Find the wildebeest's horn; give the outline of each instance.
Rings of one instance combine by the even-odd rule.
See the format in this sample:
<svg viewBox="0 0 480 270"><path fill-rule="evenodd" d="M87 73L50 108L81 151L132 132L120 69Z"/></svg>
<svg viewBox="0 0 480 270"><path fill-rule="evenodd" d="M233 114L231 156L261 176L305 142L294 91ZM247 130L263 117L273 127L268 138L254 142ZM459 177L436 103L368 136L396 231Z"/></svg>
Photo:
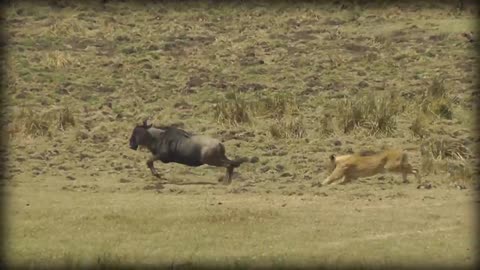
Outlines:
<svg viewBox="0 0 480 270"><path fill-rule="evenodd" d="M143 122L143 127L148 128L152 127L153 124L148 124L147 121L148 123L148 119L145 119Z"/></svg>

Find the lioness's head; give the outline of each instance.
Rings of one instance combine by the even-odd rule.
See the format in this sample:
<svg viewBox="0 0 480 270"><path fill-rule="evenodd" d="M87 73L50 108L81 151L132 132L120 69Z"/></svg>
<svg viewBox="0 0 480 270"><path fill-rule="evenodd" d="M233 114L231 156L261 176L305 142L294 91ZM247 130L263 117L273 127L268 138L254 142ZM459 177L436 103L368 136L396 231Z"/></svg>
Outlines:
<svg viewBox="0 0 480 270"><path fill-rule="evenodd" d="M334 170L336 166L336 156L335 154L331 154L329 158L330 162L328 168L330 172Z"/></svg>

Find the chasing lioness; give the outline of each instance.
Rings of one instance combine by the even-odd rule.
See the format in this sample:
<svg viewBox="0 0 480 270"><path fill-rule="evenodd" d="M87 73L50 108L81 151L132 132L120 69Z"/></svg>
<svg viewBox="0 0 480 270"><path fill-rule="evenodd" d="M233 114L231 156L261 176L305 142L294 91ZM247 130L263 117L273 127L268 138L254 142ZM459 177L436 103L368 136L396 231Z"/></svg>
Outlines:
<svg viewBox="0 0 480 270"><path fill-rule="evenodd" d="M334 169L330 176L325 179L322 183L322 185L330 184L338 179L342 179L341 184L349 182L360 177L367 177L388 172L393 173L401 173L404 183L408 183L407 176L409 174L413 174L419 182L420 181L418 170L414 169L408 162L408 157L405 151L397 149L388 149L377 153L369 152L370 153L363 152L338 156L333 153L330 157L330 161Z"/></svg>

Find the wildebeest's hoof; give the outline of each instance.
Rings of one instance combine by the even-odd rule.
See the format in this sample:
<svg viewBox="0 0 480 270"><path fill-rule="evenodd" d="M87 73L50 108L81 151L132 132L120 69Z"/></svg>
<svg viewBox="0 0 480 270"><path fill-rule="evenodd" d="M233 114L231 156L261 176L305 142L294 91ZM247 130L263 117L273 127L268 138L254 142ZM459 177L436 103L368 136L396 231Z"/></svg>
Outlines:
<svg viewBox="0 0 480 270"><path fill-rule="evenodd" d="M251 163L257 163L259 160L259 158L255 156L253 157L251 157L250 160Z"/></svg>
<svg viewBox="0 0 480 270"><path fill-rule="evenodd" d="M157 178L161 179L162 177L162 175L158 173L156 173L152 175L155 176Z"/></svg>
<svg viewBox="0 0 480 270"><path fill-rule="evenodd" d="M432 188L432 184L428 183L424 183L419 185L418 184L417 189L430 189Z"/></svg>

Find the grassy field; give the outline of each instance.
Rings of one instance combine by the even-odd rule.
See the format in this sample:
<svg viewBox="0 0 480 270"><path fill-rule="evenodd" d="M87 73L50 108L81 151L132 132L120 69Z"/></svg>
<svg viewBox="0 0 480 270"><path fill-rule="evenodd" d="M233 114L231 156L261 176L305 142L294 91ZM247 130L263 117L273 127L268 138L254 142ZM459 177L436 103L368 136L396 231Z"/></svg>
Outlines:
<svg viewBox="0 0 480 270"><path fill-rule="evenodd" d="M142 1L76 3L67 1L13 1L5 7L7 46L7 131L9 142L7 172L4 186L7 217L6 261L13 266L69 265L74 268L87 264L130 264L203 265L287 267L293 265L363 266L384 265L473 265L476 248L473 244L473 211L477 181L475 146L480 136L475 126L477 53L478 42L470 42L467 36L474 31L478 9L468 5L414 2L384 4L281 2L164 1L157 3ZM258 157L260 162L241 165L231 185L216 183L225 170L211 167L191 168L176 164L154 164L163 175L161 180L152 176L146 165L148 152L129 150L128 140L134 126L147 118L160 125L175 124L191 132L207 134L223 140L229 157ZM418 189L418 183L402 184L400 175L380 175L333 187L317 186L329 173L328 156L362 150L378 150L391 146L410 147L410 162L420 171L422 184L432 188Z"/></svg>

